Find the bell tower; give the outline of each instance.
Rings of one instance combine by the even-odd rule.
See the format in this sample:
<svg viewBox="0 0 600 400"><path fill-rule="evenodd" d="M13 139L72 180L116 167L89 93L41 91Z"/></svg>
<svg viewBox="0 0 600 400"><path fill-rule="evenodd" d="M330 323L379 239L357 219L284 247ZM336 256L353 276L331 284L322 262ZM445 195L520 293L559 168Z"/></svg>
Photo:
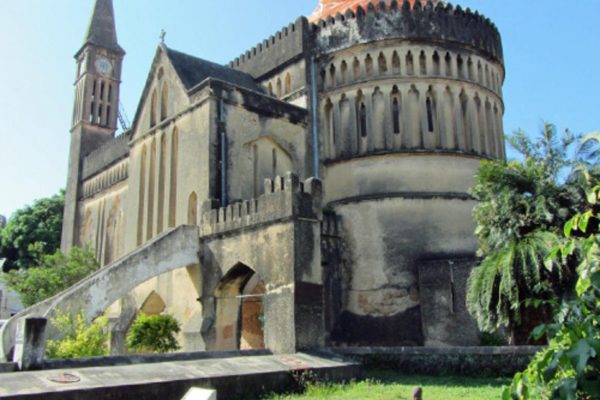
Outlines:
<svg viewBox="0 0 600 400"><path fill-rule="evenodd" d="M61 249L63 253L76 244L77 206L80 191L82 158L112 139L117 129L118 112L122 65L125 51L118 45L113 5L112 0L96 0L93 12L83 45L75 55L76 63L75 96L71 132L71 140L62 234Z"/></svg>

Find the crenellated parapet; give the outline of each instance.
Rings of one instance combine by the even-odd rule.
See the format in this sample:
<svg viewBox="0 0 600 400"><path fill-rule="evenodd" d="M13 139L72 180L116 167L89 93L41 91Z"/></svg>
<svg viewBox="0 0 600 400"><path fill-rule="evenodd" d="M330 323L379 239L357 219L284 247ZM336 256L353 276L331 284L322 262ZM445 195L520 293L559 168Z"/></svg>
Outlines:
<svg viewBox="0 0 600 400"><path fill-rule="evenodd" d="M294 23L290 24L265 40L239 56L229 63L229 67L248 73L255 78L259 78L262 76L304 54L308 40L311 31L309 22L306 18L300 17Z"/></svg>
<svg viewBox="0 0 600 400"><path fill-rule="evenodd" d="M215 209L203 214L201 225L201 236L208 236L236 231L241 229L250 228L266 224L295 219L302 219L319 220L321 216L322 184L318 178L310 178L302 183L298 176L289 172L285 177L278 176L274 179L265 179L265 193L258 198L236 203L224 208Z"/></svg>
<svg viewBox="0 0 600 400"><path fill-rule="evenodd" d="M436 6L430 0L423 6L418 0L412 8L409 1L393 0L391 2L381 1L376 6L374 1L365 9L359 6L355 12L350 9L343 14L338 13L335 18L330 17L313 25L319 52L323 54L340 49L384 39L393 39L454 42L453 43L473 48L502 63L503 53L501 38L497 28L489 19L476 12L446 3L439 2Z"/></svg>

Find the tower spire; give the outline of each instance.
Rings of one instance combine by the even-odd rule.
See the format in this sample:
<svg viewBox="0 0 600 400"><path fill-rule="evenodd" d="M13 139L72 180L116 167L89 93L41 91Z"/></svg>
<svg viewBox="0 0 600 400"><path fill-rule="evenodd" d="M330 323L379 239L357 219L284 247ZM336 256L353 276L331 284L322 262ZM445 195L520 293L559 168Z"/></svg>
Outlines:
<svg viewBox="0 0 600 400"><path fill-rule="evenodd" d="M115 21L113 4L112 0L96 0L94 10L92 15L84 42L84 46L88 44L93 44L100 47L111 50L124 53L123 49L119 46L117 39L116 26Z"/></svg>

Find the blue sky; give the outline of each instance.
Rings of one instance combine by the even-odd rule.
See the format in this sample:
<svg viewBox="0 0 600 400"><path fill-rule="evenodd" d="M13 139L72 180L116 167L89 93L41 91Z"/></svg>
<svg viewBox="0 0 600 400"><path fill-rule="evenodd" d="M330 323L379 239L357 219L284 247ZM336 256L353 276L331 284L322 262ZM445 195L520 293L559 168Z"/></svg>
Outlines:
<svg viewBox="0 0 600 400"><path fill-rule="evenodd" d="M37 198L52 195L65 186L75 67L73 56L81 46L94 0L0 0L0 178L0 214L8 215ZM507 75L504 87L506 110L504 122L506 134L520 128L530 133L538 132L544 120L555 123L561 129L568 128L574 132L600 131L600 24L597 19L600 14L600 1L596 0L461 0L458 4L478 10L496 23L503 38ZM310 15L318 0L259 0L254 2L237 0L182 0L170 1L148 0L114 0L120 45L127 51L120 99L132 119L162 30L167 31L166 43L169 47L220 63L226 63L302 15Z"/></svg>

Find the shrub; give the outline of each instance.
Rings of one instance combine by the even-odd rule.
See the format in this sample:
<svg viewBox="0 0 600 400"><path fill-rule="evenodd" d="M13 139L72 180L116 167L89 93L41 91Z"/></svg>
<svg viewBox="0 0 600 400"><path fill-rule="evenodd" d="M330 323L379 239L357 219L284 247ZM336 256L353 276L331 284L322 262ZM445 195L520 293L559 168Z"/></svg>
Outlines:
<svg viewBox="0 0 600 400"><path fill-rule="evenodd" d="M178 322L173 316L166 314L150 316L140 313L133 323L127 335L127 344L130 349L138 351L147 351L161 353L165 353L175 351L180 348L175 337L176 334L180 332L180 327Z"/></svg>
<svg viewBox="0 0 600 400"><path fill-rule="evenodd" d="M103 356L108 355L108 347L106 343L108 339L108 334L103 331L108 322L107 317L100 317L90 325L87 324L85 316L82 311L75 316L65 313L60 313L50 321L65 337L60 340L48 340L46 347L46 357L53 359L65 359Z"/></svg>

